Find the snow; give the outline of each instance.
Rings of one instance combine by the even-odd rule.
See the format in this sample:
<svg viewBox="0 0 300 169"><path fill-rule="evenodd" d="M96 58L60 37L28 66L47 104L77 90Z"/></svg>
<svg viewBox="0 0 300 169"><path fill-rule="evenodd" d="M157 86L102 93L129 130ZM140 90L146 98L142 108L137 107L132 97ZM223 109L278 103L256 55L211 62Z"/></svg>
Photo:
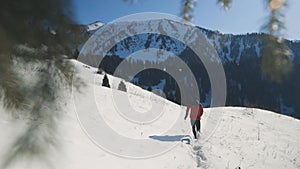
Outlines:
<svg viewBox="0 0 300 169"><path fill-rule="evenodd" d="M244 44L243 39L241 39L239 45L239 53L236 59L236 64L239 64L241 57L242 53L245 49L245 48Z"/></svg>
<svg viewBox="0 0 300 169"><path fill-rule="evenodd" d="M185 49L186 45L191 45L198 42L190 41L193 40L200 39L201 43L205 47L207 47L206 40L197 28L193 25L189 24L185 22L171 21L167 19L146 21L137 22L133 21L129 22L125 20L122 20L108 24L100 31L96 31L85 44L82 51L77 60L79 60L94 66L97 62L88 63L86 55L99 55L99 54L103 56L112 54L116 54L122 57L126 57L130 54L140 50L145 49L145 43L139 43L142 42L146 42L150 40L149 48L162 48L163 44L162 45L163 36L167 36L175 39L171 44L166 47L168 48L161 51L172 51L173 55L178 55ZM130 42L134 45L121 45L122 41L123 40L130 37L131 38ZM112 53L108 52L116 45L117 50ZM153 34L152 39L148 39L149 34ZM213 55L217 55L215 51L210 51ZM101 58L93 58L93 60L98 60ZM114 33L119 32L119 35ZM108 42L104 44L103 42ZM208 48L211 50L213 48Z"/></svg>
<svg viewBox="0 0 300 169"><path fill-rule="evenodd" d="M260 50L259 43L257 43L253 46L255 46L255 49L257 57L260 57L260 52L261 54Z"/></svg>
<svg viewBox="0 0 300 169"><path fill-rule="evenodd" d="M189 120L184 121L185 107L177 105L127 82L126 81L127 93L116 90L121 79L108 75L112 88L101 87L103 75L95 74L97 68L91 68L77 61L72 61L76 66L80 76L85 79L86 86L79 92L74 91L73 95L65 98L68 102L57 125L59 131L58 136L59 146L57 150L50 150L45 164L41 159L35 159L31 164L25 158L15 162L10 168L14 169L29 168L35 169L52 168L75 169L89 168L136 169L182 169L207 168L218 169L239 167L243 168L300 168L300 150L299 146L300 138L300 121L295 119L264 110L249 108L229 107L205 108L201 123L202 127L201 139L190 144L179 140L186 135L191 135ZM0 165L5 154L18 135L26 125L21 119L12 119L0 106L0 150ZM216 128L210 133L206 133L213 122ZM160 153L159 149L164 149L168 150ZM85 124L87 118L91 124ZM153 121L147 121L150 116ZM91 129L87 125L96 127ZM108 144L105 148L102 143ZM151 157L152 152L157 153Z"/></svg>
<svg viewBox="0 0 300 169"><path fill-rule="evenodd" d="M161 91L166 84L166 80L164 79L162 80L161 81L157 86L156 89L161 89Z"/></svg>
<svg viewBox="0 0 300 169"><path fill-rule="evenodd" d="M244 168L299 168L299 159L298 159L300 151L297 145L300 141L299 132L300 130L299 125L299 121L295 120L292 118L262 110L247 108L222 108L223 114L222 120L219 127L211 138L210 141L203 145L204 153L208 159L208 161L218 161L218 163L214 163L210 168L224 168L224 166L231 168L239 167Z"/></svg>
<svg viewBox="0 0 300 169"><path fill-rule="evenodd" d="M227 52L226 56L229 61L232 60L231 51L231 42L232 44L231 37L225 44L227 48L228 54Z"/></svg>
<svg viewBox="0 0 300 169"><path fill-rule="evenodd" d="M174 57L174 54L165 50L166 51L161 52L161 54L159 54L160 49L153 48L149 48L146 50L142 49L142 50L137 51L129 55L127 55L126 59L128 62L130 58L133 61L143 61L144 65L146 61L153 62L157 63L162 62L166 60L171 57Z"/></svg>
<svg viewBox="0 0 300 169"><path fill-rule="evenodd" d="M104 25L105 24L99 21L97 21L91 24L87 25L87 30L88 32L93 31L95 31Z"/></svg>

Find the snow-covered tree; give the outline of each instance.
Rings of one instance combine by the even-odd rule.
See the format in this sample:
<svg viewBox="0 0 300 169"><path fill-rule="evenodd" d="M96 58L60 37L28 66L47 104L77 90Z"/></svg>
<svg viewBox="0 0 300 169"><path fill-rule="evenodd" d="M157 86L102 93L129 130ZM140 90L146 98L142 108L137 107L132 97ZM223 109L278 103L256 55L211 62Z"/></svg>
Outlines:
<svg viewBox="0 0 300 169"><path fill-rule="evenodd" d="M118 86L118 90L122 91L127 92L127 89L125 83L122 81L121 81Z"/></svg>

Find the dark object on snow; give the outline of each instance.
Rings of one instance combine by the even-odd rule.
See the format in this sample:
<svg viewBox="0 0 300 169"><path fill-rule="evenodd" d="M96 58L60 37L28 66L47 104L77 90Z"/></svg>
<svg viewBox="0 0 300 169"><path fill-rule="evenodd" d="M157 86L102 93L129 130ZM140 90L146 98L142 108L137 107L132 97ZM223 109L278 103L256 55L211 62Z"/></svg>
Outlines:
<svg viewBox="0 0 300 169"><path fill-rule="evenodd" d="M127 92L127 89L125 83L122 81L119 83L118 90L122 91Z"/></svg>
<svg viewBox="0 0 300 169"><path fill-rule="evenodd" d="M77 60L80 53L78 49L77 50L77 47L73 53L72 58Z"/></svg>
<svg viewBox="0 0 300 169"><path fill-rule="evenodd" d="M97 72L95 73L99 74L103 74L104 72L105 71L101 68L98 68Z"/></svg>
<svg viewBox="0 0 300 169"><path fill-rule="evenodd" d="M150 85L147 90L151 92L152 91L152 87Z"/></svg>
<svg viewBox="0 0 300 169"><path fill-rule="evenodd" d="M110 86L108 78L106 74L105 74L102 82L102 86L104 86L110 88Z"/></svg>

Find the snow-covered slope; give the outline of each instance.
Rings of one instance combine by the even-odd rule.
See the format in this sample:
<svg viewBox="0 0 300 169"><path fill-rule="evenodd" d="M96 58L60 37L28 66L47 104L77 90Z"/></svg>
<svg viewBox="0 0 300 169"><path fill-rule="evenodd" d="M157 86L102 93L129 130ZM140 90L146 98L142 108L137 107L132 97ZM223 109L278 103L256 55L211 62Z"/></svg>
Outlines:
<svg viewBox="0 0 300 169"><path fill-rule="evenodd" d="M203 146L203 151L207 158L210 166L209 168L233 168L237 167L246 168L283 168L300 168L300 150L299 146L300 140L300 121L295 119L268 111L258 109L246 108L227 107L225 108L213 108L212 111L222 111L223 115L218 128L210 139Z"/></svg>
<svg viewBox="0 0 300 169"><path fill-rule="evenodd" d="M259 109L226 107L212 108L206 108L202 120L202 136L206 135L207 128L211 126L210 122L215 122L215 130L204 140L187 144L188 140L181 142L181 138L191 134L189 121L184 121L185 107L179 106L129 83L126 83L127 93L116 90L121 79L112 76L108 76L112 88L106 88L101 86L103 75L95 74L97 69L73 60L76 65L80 76L86 79L86 86L82 88L80 93L74 91L74 95L67 98L68 103L58 124L58 149L49 151L49 155L45 161L38 159L29 165L27 158L14 162L11 168L18 169L26 167L37 169L47 168L76 169L93 168L130 169L160 169L229 168L300 168L300 149L298 145L300 141L300 124L299 120ZM22 120L13 120L0 107L0 151L0 164L1 164L10 146L24 127ZM140 112L140 116L135 118L131 116L133 111ZM84 123L87 118L94 130L92 130ZM153 116L154 120L141 122L148 116ZM100 127L105 123L109 130ZM168 150L161 153L156 152L160 150ZM108 143L106 147L102 147L104 143ZM149 158L144 158L144 155L149 155ZM150 153L156 153L153 157ZM125 157L126 153L130 156ZM100 124L100 116L102 120ZM125 142L129 140L133 142Z"/></svg>

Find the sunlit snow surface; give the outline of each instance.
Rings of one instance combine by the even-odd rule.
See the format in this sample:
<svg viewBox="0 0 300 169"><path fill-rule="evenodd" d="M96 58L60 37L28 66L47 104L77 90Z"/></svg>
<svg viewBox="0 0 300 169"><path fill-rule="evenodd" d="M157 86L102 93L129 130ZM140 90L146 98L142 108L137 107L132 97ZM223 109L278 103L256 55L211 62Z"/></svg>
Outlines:
<svg viewBox="0 0 300 169"><path fill-rule="evenodd" d="M36 159L31 162L25 158L17 161L10 167L16 169L26 168L41 169L46 168L69 169L96 169L100 168L121 169L158 169L215 168L219 169L240 167L245 168L274 168L281 169L300 168L300 121L290 117L259 109L231 107L208 108L204 109L204 116L202 120L202 131L205 130L208 115L217 112L222 112L222 116L217 122L217 127L208 140L201 144L194 141L189 144L185 141L180 141L184 135L191 135L189 120L183 121L185 108L165 100L127 82L128 93L115 90L121 80L108 75L112 89L101 87L103 75L95 75L96 69L73 60L76 65L80 76L86 76L90 74L93 78L86 82L86 87L81 88L81 95L88 98L86 91L94 90L93 97L99 114L116 134L132 139L144 140L166 146L175 145L171 150L151 158L134 159L115 155L105 150L92 139L78 117L78 108L71 96L66 96L67 104L62 112L63 116L57 125L59 129L58 146L55 150L50 150L46 160ZM0 107L0 163L4 158L12 143L23 130L26 125L21 119L14 120ZM163 114L155 114L159 115L154 121L144 124L126 119L126 111L117 112L115 103L122 103L123 98L129 100L130 106L124 105L132 108L137 112L154 114L155 106L164 108ZM168 135L164 133L174 124L178 125L175 130ZM89 105L90 99L82 98L82 105ZM100 133L108 133L100 128L94 128ZM153 144L145 149L157 149ZM110 139L112 143L117 142L114 137ZM132 146L125 142L120 146ZM117 95L121 102L115 101ZM84 107L86 111L90 111L89 107ZM111 92L115 92L112 98ZM105 136L110 138L110 134Z"/></svg>

